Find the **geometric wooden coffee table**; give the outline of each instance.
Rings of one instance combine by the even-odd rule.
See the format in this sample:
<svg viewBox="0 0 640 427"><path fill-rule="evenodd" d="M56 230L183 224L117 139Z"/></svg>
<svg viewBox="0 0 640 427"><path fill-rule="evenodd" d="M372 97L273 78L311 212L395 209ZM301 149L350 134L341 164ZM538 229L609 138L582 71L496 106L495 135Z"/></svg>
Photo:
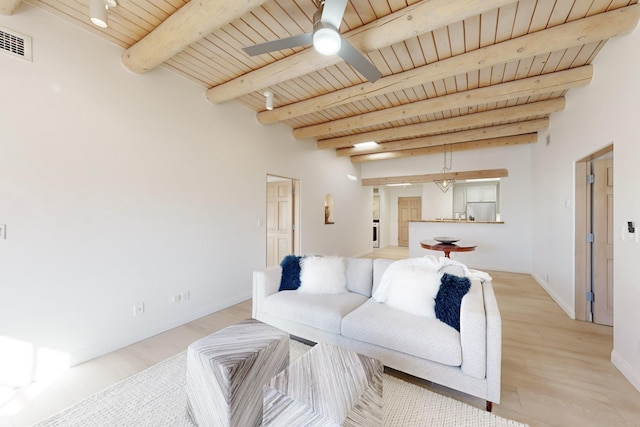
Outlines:
<svg viewBox="0 0 640 427"><path fill-rule="evenodd" d="M320 343L304 354L288 367L270 380L264 387L263 426L292 426L296 425L315 426L325 425L346 426L382 426L383 365L380 361L337 346Z"/></svg>

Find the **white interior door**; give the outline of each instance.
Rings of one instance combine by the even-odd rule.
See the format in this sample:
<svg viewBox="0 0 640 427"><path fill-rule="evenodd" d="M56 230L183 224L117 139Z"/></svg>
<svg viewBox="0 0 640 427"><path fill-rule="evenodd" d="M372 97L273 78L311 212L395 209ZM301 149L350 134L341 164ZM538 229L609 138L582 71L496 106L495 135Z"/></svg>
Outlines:
<svg viewBox="0 0 640 427"><path fill-rule="evenodd" d="M266 266L278 265L284 256L294 253L293 242L293 223L294 217L293 212L293 181L288 179L267 183L267 217L266 224L267 231Z"/></svg>
<svg viewBox="0 0 640 427"><path fill-rule="evenodd" d="M398 197L398 246L408 246L409 242L409 222L412 220L417 220L421 219L421 197Z"/></svg>

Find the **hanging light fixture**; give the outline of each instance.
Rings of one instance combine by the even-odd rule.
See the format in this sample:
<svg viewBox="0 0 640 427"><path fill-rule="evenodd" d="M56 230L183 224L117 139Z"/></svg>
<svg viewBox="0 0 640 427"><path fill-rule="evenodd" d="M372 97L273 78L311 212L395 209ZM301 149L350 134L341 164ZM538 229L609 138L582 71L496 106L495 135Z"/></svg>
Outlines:
<svg viewBox="0 0 640 427"><path fill-rule="evenodd" d="M438 180L434 180L434 183L440 188L443 193L446 193L451 186L455 181L455 179L447 179L443 178ZM443 174L449 173L451 171L452 159L452 147L449 156L449 165L447 168L447 147L445 143L444 148L444 164L442 169L440 173Z"/></svg>
<svg viewBox="0 0 640 427"><path fill-rule="evenodd" d="M101 28L108 28L108 10L117 6L116 0L90 0L90 19L93 24Z"/></svg>

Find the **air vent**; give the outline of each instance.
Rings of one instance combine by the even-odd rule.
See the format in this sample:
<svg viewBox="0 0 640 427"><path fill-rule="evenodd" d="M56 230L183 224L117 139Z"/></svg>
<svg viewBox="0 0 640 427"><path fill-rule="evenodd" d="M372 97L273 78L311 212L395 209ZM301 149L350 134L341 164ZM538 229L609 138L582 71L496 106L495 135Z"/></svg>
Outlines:
<svg viewBox="0 0 640 427"><path fill-rule="evenodd" d="M32 62L32 41L31 37L19 33L15 31L0 27L0 52L6 53L13 56Z"/></svg>

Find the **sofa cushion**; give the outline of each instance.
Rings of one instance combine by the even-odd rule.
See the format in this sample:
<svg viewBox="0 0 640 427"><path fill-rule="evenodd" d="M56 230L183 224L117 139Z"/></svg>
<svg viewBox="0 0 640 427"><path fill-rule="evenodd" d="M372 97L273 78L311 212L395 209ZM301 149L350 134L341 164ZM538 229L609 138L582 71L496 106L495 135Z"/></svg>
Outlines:
<svg viewBox="0 0 640 427"><path fill-rule="evenodd" d="M373 262L373 281L372 294L375 293L380 284L383 275L386 270L389 266L395 262L395 260L387 259L375 259Z"/></svg>
<svg viewBox="0 0 640 427"><path fill-rule="evenodd" d="M435 314L438 319L459 331L460 331L460 311L462 298L469 291L471 284L470 280L465 277L460 277L446 273L442 275L440 286L435 299Z"/></svg>
<svg viewBox="0 0 640 427"><path fill-rule="evenodd" d="M405 263L394 263L386 269L382 277L381 282L373 296L376 301L386 304L394 308L414 315L423 317L436 318L434 309L435 301L441 282L441 274L429 266Z"/></svg>
<svg viewBox="0 0 640 427"><path fill-rule="evenodd" d="M347 281L345 271L345 264L344 259L340 257L330 256L325 257L321 256L307 256L302 259L300 263L300 285L298 292L317 294L333 294L347 292Z"/></svg>
<svg viewBox="0 0 640 427"><path fill-rule="evenodd" d="M359 258L348 258L345 259L347 283L347 288L349 291L358 293L367 297L372 296L373 266L373 262L371 259Z"/></svg>
<svg viewBox="0 0 640 427"><path fill-rule="evenodd" d="M297 289L300 285L300 261L301 257L294 255L288 255L283 258L280 264L282 268L280 284L279 291L288 290L293 290Z"/></svg>
<svg viewBox="0 0 640 427"><path fill-rule="evenodd" d="M460 366L462 362L462 356L459 332L438 320L425 317L418 317L377 302L373 298L368 301L344 317L341 332L346 337L365 342L451 366Z"/></svg>
<svg viewBox="0 0 640 427"><path fill-rule="evenodd" d="M338 294L307 294L296 291L283 291L271 295L265 298L262 307L262 311L274 316L340 335L342 318L369 299L365 296L351 292L346 292Z"/></svg>

